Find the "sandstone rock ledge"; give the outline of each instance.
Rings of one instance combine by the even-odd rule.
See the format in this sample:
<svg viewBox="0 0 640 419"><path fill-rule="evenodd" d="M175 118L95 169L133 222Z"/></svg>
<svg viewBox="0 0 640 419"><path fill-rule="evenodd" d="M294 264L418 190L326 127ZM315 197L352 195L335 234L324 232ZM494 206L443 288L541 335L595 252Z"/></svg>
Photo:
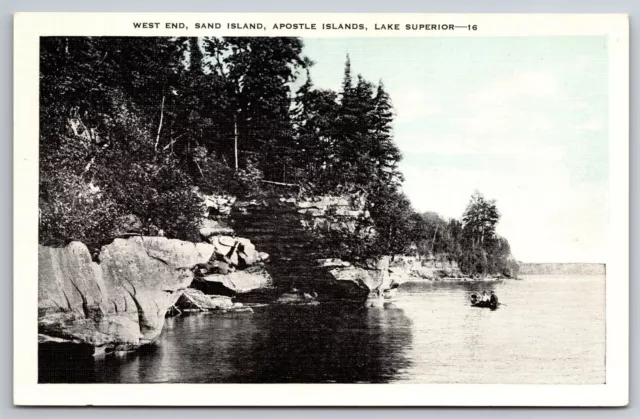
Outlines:
<svg viewBox="0 0 640 419"><path fill-rule="evenodd" d="M179 298L176 304L177 310L186 311L211 312L229 313L246 312L252 313L253 311L250 307L246 307L241 303L234 303L230 296L210 295L205 294L201 291L191 288L187 288Z"/></svg>
<svg viewBox="0 0 640 419"><path fill-rule="evenodd" d="M359 265L355 265L337 260L318 260L319 264L329 268L329 273L336 284L342 287L357 300L364 300L366 306L375 306L383 304L397 287L407 280L406 276L398 275L390 266L390 257L382 257L375 260L368 260Z"/></svg>
<svg viewBox="0 0 640 419"><path fill-rule="evenodd" d="M213 255L206 264L198 265L195 271L195 278L191 287L201 291L205 294L212 295L234 296L272 287L272 277L264 266L269 257L267 253L257 251L255 245L248 239L234 236L218 235L213 235L205 238L213 247Z"/></svg>
<svg viewBox="0 0 640 419"><path fill-rule="evenodd" d="M244 270L231 272L224 274L217 273L205 275L201 277L197 277L192 284L192 287L210 295L217 295L234 296L271 287L272 279L264 266L253 266Z"/></svg>
<svg viewBox="0 0 640 419"><path fill-rule="evenodd" d="M38 322L40 342L73 343L93 348L94 354L133 350L142 345L153 342L161 333L166 313L174 304L193 279L192 269L195 265L207 262L213 253L213 245L206 243L193 243L161 237L144 237L139 236L126 239L116 239L110 244L103 247L99 255L100 264L92 261L89 251L83 243L73 242L62 248L39 246L39 271Z"/></svg>

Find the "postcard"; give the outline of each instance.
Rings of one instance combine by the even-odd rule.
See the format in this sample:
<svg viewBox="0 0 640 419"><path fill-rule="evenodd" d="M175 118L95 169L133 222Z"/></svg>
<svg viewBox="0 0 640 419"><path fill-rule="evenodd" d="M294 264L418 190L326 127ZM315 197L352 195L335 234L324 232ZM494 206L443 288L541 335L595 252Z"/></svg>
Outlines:
<svg viewBox="0 0 640 419"><path fill-rule="evenodd" d="M629 274L629 44L627 15L289 14L17 13L15 17L14 82L14 403L23 405L382 406L620 406L628 404Z"/></svg>

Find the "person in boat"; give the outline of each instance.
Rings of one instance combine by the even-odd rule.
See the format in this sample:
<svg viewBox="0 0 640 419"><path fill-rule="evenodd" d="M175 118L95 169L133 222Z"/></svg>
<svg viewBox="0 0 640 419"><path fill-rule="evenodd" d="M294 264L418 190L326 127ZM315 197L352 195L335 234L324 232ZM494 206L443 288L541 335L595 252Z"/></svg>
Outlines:
<svg viewBox="0 0 640 419"><path fill-rule="evenodd" d="M479 298L477 294L475 293L474 292L471 296L471 303L475 305L476 304L479 302Z"/></svg>
<svg viewBox="0 0 640 419"><path fill-rule="evenodd" d="M491 291L490 302L491 306L493 306L497 307L498 305L498 298L494 291Z"/></svg>
<svg viewBox="0 0 640 419"><path fill-rule="evenodd" d="M482 297L481 300L482 303L486 303L490 301L490 298L486 291L483 291Z"/></svg>

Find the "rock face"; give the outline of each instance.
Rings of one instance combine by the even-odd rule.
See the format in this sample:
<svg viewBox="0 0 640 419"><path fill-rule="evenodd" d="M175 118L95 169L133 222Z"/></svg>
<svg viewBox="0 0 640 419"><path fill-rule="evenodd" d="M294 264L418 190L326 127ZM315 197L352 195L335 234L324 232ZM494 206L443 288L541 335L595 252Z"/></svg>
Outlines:
<svg viewBox="0 0 640 419"><path fill-rule="evenodd" d="M180 297L176 303L176 306L179 310L209 312L211 311L223 313L252 313L253 309L249 307L246 307L240 302L233 303L231 297L216 295L208 295L198 290L191 288L187 288Z"/></svg>
<svg viewBox="0 0 640 419"><path fill-rule="evenodd" d="M266 290L272 286L281 293L296 289L311 295L314 291L319 294L318 300L329 299L365 300L371 296L378 296L407 279L399 275L390 275L389 259L385 258L356 265L340 259L326 259L322 236L336 234L347 234L365 239L376 234L370 215L366 209L366 195L359 193L305 197L285 196L243 200L228 196L210 196L199 193L206 208L200 231L202 238L214 245L214 257L204 269L196 271L196 278L191 286L208 294L239 296L263 290L263 296L275 294ZM236 237L236 233L251 240Z"/></svg>
<svg viewBox="0 0 640 419"><path fill-rule="evenodd" d="M375 261L370 261L362 266L345 266L332 268L329 272L336 281L340 282L345 286L352 288L355 295L363 295L367 292L366 299L374 299L381 298L384 292L391 289L392 285L392 281L389 269L389 257L383 257ZM346 285L350 283L356 287Z"/></svg>
<svg viewBox="0 0 640 419"><path fill-rule="evenodd" d="M272 287L272 279L263 264L270 256L266 253L257 251L255 245L249 240L245 238L235 237L235 233L231 229L232 236L217 233L205 234L201 229L201 234L213 247L213 255L207 263L199 265L195 271L197 277L191 286L207 294L233 296L260 289Z"/></svg>
<svg viewBox="0 0 640 419"><path fill-rule="evenodd" d="M410 256L400 256L395 258L390 264L390 272L393 282L401 283L413 280L421 280L425 279L432 280L436 280L446 278L461 278L464 277L456 262L451 262L447 260L440 260L432 259L422 260L416 257Z"/></svg>
<svg viewBox="0 0 640 419"><path fill-rule="evenodd" d="M365 209L366 197L358 193L347 196L318 196L306 198L283 197L244 201L240 200L234 201L229 219L236 232L244 237L250 237L257 247L264 250L270 255L269 262L265 265L273 279L273 284L280 289L288 290L295 288L307 293L318 292L318 300L329 299L365 300L369 295L389 286L388 261L374 261L372 266L355 266L339 259L327 259L322 249L320 236L327 233L347 233L364 238L375 234L369 214Z"/></svg>
<svg viewBox="0 0 640 419"><path fill-rule="evenodd" d="M233 296L256 290L272 287L272 278L263 266L254 266L244 270L231 272L226 274L211 274L196 278L192 283L192 287L201 291L207 294Z"/></svg>
<svg viewBox="0 0 640 419"><path fill-rule="evenodd" d="M39 247L39 329L40 339L62 341L87 345L95 348L96 353L123 350L131 350L155 340L161 333L166 312L173 305L193 279L192 269L195 265L207 262L213 253L213 245L205 243L196 244L162 237L136 237L117 239L102 248L99 257L100 263L93 262L86 246L79 242L74 242L63 248Z"/></svg>
<svg viewBox="0 0 640 419"><path fill-rule="evenodd" d="M502 271L495 274L485 276L477 275L464 275L455 261L451 261L446 254L441 254L435 257L428 259L411 256L396 256L390 263L389 271L392 280L392 284L391 288L396 288L395 284L415 280L431 280L436 281L443 280L484 281L490 281L507 278L517 278L517 264L511 263L507 264L507 268ZM509 261L513 258L510 254Z"/></svg>
<svg viewBox="0 0 640 419"><path fill-rule="evenodd" d="M179 298L175 305L180 309L194 309L199 311L220 310L224 310L233 308L234 304L231 299L231 297L214 295L216 296L207 295L200 291L192 288L187 288Z"/></svg>

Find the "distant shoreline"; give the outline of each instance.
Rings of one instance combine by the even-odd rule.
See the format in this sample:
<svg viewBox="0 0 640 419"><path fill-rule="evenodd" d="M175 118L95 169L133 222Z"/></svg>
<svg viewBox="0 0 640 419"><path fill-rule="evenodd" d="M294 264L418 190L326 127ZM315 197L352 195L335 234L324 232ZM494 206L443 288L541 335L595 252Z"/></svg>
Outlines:
<svg viewBox="0 0 640 419"><path fill-rule="evenodd" d="M603 263L520 263L519 275L606 275L606 265Z"/></svg>

